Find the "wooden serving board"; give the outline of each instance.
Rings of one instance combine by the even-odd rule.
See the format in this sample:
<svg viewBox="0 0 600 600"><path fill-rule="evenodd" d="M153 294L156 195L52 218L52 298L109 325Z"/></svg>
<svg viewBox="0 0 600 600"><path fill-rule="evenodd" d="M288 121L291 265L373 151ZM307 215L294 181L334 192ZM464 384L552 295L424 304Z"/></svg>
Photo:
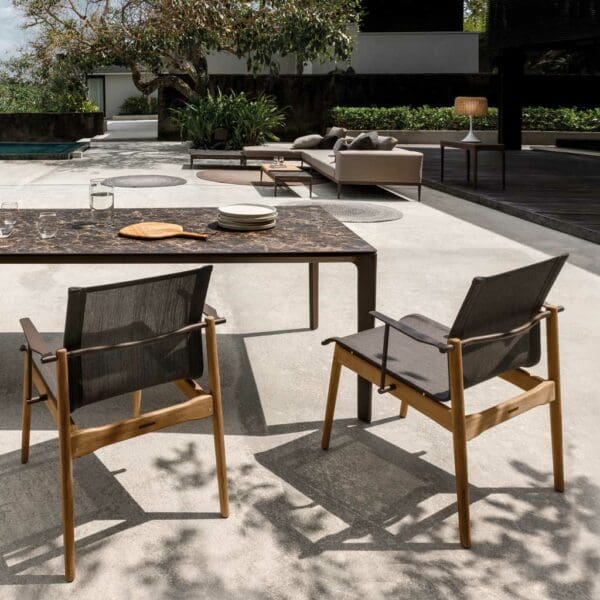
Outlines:
<svg viewBox="0 0 600 600"><path fill-rule="evenodd" d="M182 226L176 224L156 222L142 222L124 227L118 232L121 236L139 239L162 239L174 237L185 237L204 240L208 239L209 234L184 231Z"/></svg>

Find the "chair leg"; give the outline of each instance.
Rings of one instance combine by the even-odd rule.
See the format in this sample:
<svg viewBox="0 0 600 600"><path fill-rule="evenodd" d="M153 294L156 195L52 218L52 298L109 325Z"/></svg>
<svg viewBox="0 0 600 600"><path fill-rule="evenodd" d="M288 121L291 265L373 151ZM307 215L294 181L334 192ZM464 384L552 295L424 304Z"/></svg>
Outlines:
<svg viewBox="0 0 600 600"><path fill-rule="evenodd" d="M132 393L132 411L133 417L137 417L141 415L141 411L142 391L138 390Z"/></svg>
<svg viewBox="0 0 600 600"><path fill-rule="evenodd" d="M454 456L460 542L464 548L471 548L470 510L467 451L466 424L464 402L464 391L462 357L462 348L460 340L450 339L449 343L453 345L453 349L449 354L449 368L450 382Z"/></svg>
<svg viewBox="0 0 600 600"><path fill-rule="evenodd" d="M403 400L401 403L399 417L402 418L406 418L409 406L407 402Z"/></svg>
<svg viewBox="0 0 600 600"><path fill-rule="evenodd" d="M337 186L337 199L340 199L341 197L342 186L341 183L338 183Z"/></svg>
<svg viewBox="0 0 600 600"><path fill-rule="evenodd" d="M330 378L326 411L322 435L321 446L323 450L327 450L329 446L332 427L339 384L341 369L341 364L337 359L337 347L333 359Z"/></svg>
<svg viewBox="0 0 600 600"><path fill-rule="evenodd" d="M553 465L554 479L554 487L556 491L563 492L565 488L564 475L563 440L561 389L558 330L558 311L551 308L551 314L547 321L547 337L548 369L549 379L555 382L555 400L549 404L551 432Z"/></svg>
<svg viewBox="0 0 600 600"><path fill-rule="evenodd" d="M66 350L57 351L58 359L57 367L58 391L58 418L62 505L65 579L68 583L75 579L75 552L74 529L73 486L72 458L71 447L71 431L67 359Z"/></svg>
<svg viewBox="0 0 600 600"><path fill-rule="evenodd" d="M453 434L454 449L455 471L458 513L460 539L461 545L465 548L471 548L470 506L467 455L467 444L465 435L455 432Z"/></svg>
<svg viewBox="0 0 600 600"><path fill-rule="evenodd" d="M216 338L215 322L214 317L207 317L208 326L206 331L207 349L209 372L209 381L212 397L213 395L213 432L215 449L218 486L219 491L220 513L223 518L227 518L229 514L228 488L227 475L226 458L224 440L224 426L222 406L220 377Z"/></svg>
<svg viewBox="0 0 600 600"><path fill-rule="evenodd" d="M28 402L32 396L32 376L31 351L24 352L24 371L23 388L22 419L21 462L24 464L28 462L29 458L31 419L31 406Z"/></svg>

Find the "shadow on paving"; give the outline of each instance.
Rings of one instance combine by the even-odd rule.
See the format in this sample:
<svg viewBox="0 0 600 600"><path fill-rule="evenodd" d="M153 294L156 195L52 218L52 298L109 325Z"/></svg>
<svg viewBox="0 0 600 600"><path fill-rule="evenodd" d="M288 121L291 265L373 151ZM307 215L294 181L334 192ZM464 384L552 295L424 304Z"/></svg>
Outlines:
<svg viewBox="0 0 600 600"><path fill-rule="evenodd" d="M486 503L493 509L475 529L496 525L503 533L492 540L476 541L468 553L439 533L448 518L457 519L454 500L431 512L423 508L436 499L454 493L454 477L421 459L420 453L411 454L378 438L359 427L339 428L334 429L334 442L329 452L320 451L318 432L256 455L257 461L229 469L233 514L242 514L237 534L242 541L273 527L275 547L298 567L286 571L286 586L309 598L334 597L342 591L350 598L359 596L360 576L345 566L348 552L384 551L403 577L395 589L398 598L427 593L432 597L473 598L471 591L490 582L490 560L503 570L504 591L520 598L521 585L544 590L543 598L593 598L595 572L600 564L600 553L592 548L582 555L573 551L582 533L597 534L600 515L597 509L599 490L583 476L570 481L567 496L551 490L551 473L538 472L518 461L511 466L529 481L524 487L471 488L472 504ZM219 519L217 512L167 512L144 512L101 461L92 455L76 462L75 490L76 524L107 520L119 523L77 540L78 555L92 555L113 535L154 520L173 520L173 531L158 540L148 540L153 547L128 573L139 589L146 588L153 598L187 598L203 591L215 598L241 597L231 593L227 570L208 567L211 544L203 544L202 532L184 520ZM30 464L21 466L18 451L0 457L0 476L3 482L0 501L4 514L4 535L0 550L0 584L37 584L62 582L61 574L35 575L25 572L62 554L56 444L53 440L37 445ZM177 490L199 489L214 484L215 470L205 464L195 443L185 442L175 455L158 458L153 465L158 473L167 473ZM78 585L85 586L96 578L101 567L99 556L78 573ZM243 591L245 598L265 598L264 592L250 589ZM479 576L466 573L469 566L478 572L477 561L482 562ZM282 488L277 478L289 484ZM160 591L167 581L168 592ZM467 554L467 568L461 566ZM567 575L576 568L576 576Z"/></svg>
<svg viewBox="0 0 600 600"><path fill-rule="evenodd" d="M219 335L225 398L235 398L235 405L225 404L226 434L257 436L301 432L302 437L254 455L255 460L229 467L230 499L240 544L250 544L268 534L278 553L286 589L300 591L303 598L361 597L361 575L347 566L357 552L383 552L381 572L377 576L391 584L390 597L474 598L472 592L496 578L505 593L521 598L524 585L543 591L543 598L592 598L596 574L600 565L598 548L582 549L584 537L596 538L600 530L600 491L586 476L570 479L566 495L553 492L550 473L536 471L521 462L512 462L516 478L527 483L521 487L470 488L472 505L487 505L475 525L474 547L466 552L458 544L454 475L427 463L420 452L410 453L368 432L371 426L349 419L336 421L330 450L326 453L319 448L320 421L267 427L242 335ZM110 521L105 530L93 531L76 541L78 556L87 556L86 567L78 573L77 586L94 585L102 568L102 549L112 536L152 521L172 521L172 531L161 538L147 540L152 547L128 573L128 579L152 598L265 598L265 591L249 585L262 583L260 569L252 578L237 580L234 595L226 568L213 567L216 559L194 519L221 519L217 512L171 512L167 502L163 512L146 512L98 457L92 454L75 462L75 519L78 527ZM48 560L62 556L58 456L56 439L33 445L29 464L21 465L19 450L0 456L0 520L3 534L0 543L0 585L18 585L15 598L25 600L37 596L25 585L61 583L62 573L31 574L32 567L44 571ZM214 457L204 456L196 442L181 440L175 450L168 450L152 464L156 477L166 477L175 491L209 490L216 495ZM3 429L20 429L21 335L1 334L0 357L4 365L0 387L5 393L0 418ZM82 409L83 421L100 422L129 416L130 400L123 398ZM165 405L165 387L144 395L145 410ZM168 431L211 433L209 420L186 424ZM34 429L55 429L43 406L34 413ZM273 589L274 597L293 597ZM397 569L398 583L390 576ZM266 578L272 566L264 565ZM478 542L477 533L487 535ZM243 559L252 565L254 557Z"/></svg>

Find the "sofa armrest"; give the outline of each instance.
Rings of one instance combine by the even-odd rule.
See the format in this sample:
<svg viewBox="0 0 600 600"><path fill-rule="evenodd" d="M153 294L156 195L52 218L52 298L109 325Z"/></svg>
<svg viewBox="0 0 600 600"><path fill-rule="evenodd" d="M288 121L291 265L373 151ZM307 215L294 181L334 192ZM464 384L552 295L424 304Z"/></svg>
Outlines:
<svg viewBox="0 0 600 600"><path fill-rule="evenodd" d="M347 150L338 153L336 159L336 180L341 183L353 183L420 184L422 180L422 171L423 157L421 153L403 150L379 151L380 150L363 151Z"/></svg>

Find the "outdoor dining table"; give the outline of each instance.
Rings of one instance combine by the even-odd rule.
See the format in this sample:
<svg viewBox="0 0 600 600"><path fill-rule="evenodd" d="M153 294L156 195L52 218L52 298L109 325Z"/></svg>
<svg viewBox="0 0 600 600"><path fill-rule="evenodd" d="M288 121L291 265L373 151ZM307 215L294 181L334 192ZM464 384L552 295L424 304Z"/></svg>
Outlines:
<svg viewBox="0 0 600 600"><path fill-rule="evenodd" d="M40 213L48 210L21 209L12 235L0 243L0 264L165 264L186 263L201 264L226 263L307 263L309 267L309 309L311 330L318 327L319 264L351 262L357 266L357 307L359 331L373 327L374 322L370 312L376 309L376 282L377 252L373 247L322 208L317 206L279 206L277 226L269 231L235 232L222 230L216 225L218 208L114 209L111 220L93 225L89 209L53 209L58 221L58 231L54 238L42 240L37 233L36 222ZM138 240L118 236L119 229L143 221L178 223L188 230L213 234L205 241L182 238L158 240ZM371 384L359 378L357 390L357 409L359 419L369 423L371 416Z"/></svg>

